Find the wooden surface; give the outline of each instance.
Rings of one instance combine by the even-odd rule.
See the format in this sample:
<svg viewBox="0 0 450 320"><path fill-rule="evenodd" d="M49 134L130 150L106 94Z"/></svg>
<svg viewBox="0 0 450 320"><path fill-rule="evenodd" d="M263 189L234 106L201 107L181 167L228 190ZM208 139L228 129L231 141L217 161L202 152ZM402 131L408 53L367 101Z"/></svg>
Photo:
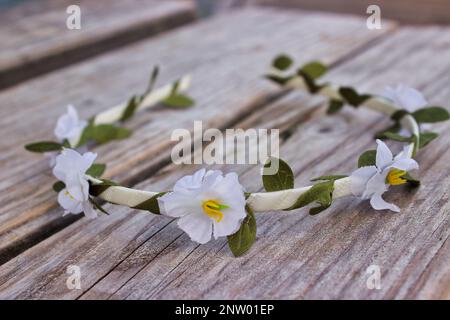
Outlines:
<svg viewBox="0 0 450 320"><path fill-rule="evenodd" d="M67 13L66 8L75 2L70 0L33 0L2 11L0 15L0 38L2 42L2 49L0 53L0 88L9 86L23 80L67 65L106 51L119 47L191 21L195 18L195 3L191 1L169 1L147 0L108 1L104 0L96 1L82 0L75 3L81 7L81 30L69 30L66 26Z"/></svg>
<svg viewBox="0 0 450 320"><path fill-rule="evenodd" d="M280 155L294 168L297 186L307 184L309 178L326 173L349 173L356 167L357 155L374 145L372 134L389 122L371 111L348 109L333 117L325 116L323 99L296 92L283 92L261 78L273 56L282 51L289 52L301 63L317 58L333 66L327 80L353 85L363 91L379 92L384 86L401 82L424 91L432 103L444 105L450 98L446 85L449 80L450 31L446 28L396 28L388 23L380 32L365 29L365 20L326 14L308 14L270 9L249 9L244 11L218 16L33 80L1 93L0 128L9 139L0 142L2 168L0 172L0 241L1 247L0 298L126 299L189 298L450 298L449 247L449 139L445 136L450 124L435 126L442 136L419 155L421 187L416 193L400 191L387 195L404 210L399 214L372 211L368 203L349 198L340 200L325 213L312 217L304 210L258 214L258 240L249 253L238 259L232 257L223 238L201 246L192 242L170 219L109 205L110 216L102 216L95 220L63 218L50 189L53 180L46 166L46 159L22 151L23 143L50 137L55 120L68 102L73 103L87 116L122 101L145 83L151 64L159 62L163 67L162 83L188 72L193 74L194 83L191 92L197 103L190 110L180 111L159 108L143 113L129 124L135 131L133 138L96 148L101 160L108 163L107 175L121 182L151 191L169 189L178 178L196 170L198 166L177 166L170 164L170 134L174 128L192 129L193 120L203 120L205 127L280 128L283 139ZM259 166L217 166L227 172L236 170L248 192L261 190ZM374 263L382 270L381 290L368 290L366 268ZM66 286L68 265L80 265L82 290L69 290Z"/></svg>
<svg viewBox="0 0 450 320"><path fill-rule="evenodd" d="M37 241L51 230L72 221L73 217L62 219L51 188L52 177L45 158L24 151L23 146L26 142L51 138L55 120L69 102L75 105L85 117L126 100L131 95L145 86L150 70L155 63L163 66L160 84L190 72L194 78L191 93L197 101L195 108L185 111L159 109L141 114L129 124L135 131L133 138L96 148L100 156L99 161L108 163L107 175L125 183L133 184L140 177L150 174L169 161L170 153L170 134L176 128L193 129L193 120L199 119L204 120L204 126L223 128L258 109L275 93L280 91L260 79L271 60L280 50L296 52L305 61L318 57L329 63L335 62L380 36L384 32L372 32L360 28L360 20L349 20L331 17L334 29L329 28L328 20L316 15L278 14L273 10L247 11L229 16L222 16L171 32L163 37L143 42L98 58L28 82L24 84L0 93L0 99L7 108L0 110L1 129L12 137L0 142L3 166L0 185L0 260L4 260ZM265 41L268 32L276 32L279 47ZM227 41L238 31L246 36L238 38L231 46ZM204 34L200 39L193 41L199 34ZM280 26L292 26L280 31ZM309 25L317 31L312 34ZM213 34L207 30L217 30Z"/></svg>
<svg viewBox="0 0 450 320"><path fill-rule="evenodd" d="M448 0L429 0L425 1L421 0L332 0L246 0L247 4L261 4L275 6L287 7L311 10L320 10L339 13L348 13L368 17L366 11L369 5L378 5L381 10L381 17L387 19L393 19L400 22L410 24L450 24L450 4Z"/></svg>

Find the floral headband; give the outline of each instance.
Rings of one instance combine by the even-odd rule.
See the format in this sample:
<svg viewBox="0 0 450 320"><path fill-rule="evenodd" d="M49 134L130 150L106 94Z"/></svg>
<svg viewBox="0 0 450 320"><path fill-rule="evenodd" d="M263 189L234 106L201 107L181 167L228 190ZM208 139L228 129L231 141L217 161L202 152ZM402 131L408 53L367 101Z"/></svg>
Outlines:
<svg viewBox="0 0 450 320"><path fill-rule="evenodd" d="M347 105L357 108L362 106L385 114L392 119L392 125L376 135L377 150L369 150L360 155L356 169L349 175L326 175L311 179L315 184L295 189L293 172L287 163L280 159L270 158L263 167L262 181L266 192L250 193L240 184L236 172L225 174L220 171L202 169L177 181L171 191L155 192L132 189L121 186L116 182L100 178L106 165L95 164L96 154L89 152L81 153L70 148L78 148L90 141L101 143L129 136L129 130L110 124L128 119L136 111L160 102L175 106L190 106L194 101L180 92L188 87L189 81L186 77L170 86L151 92L157 70L152 75L149 88L143 95L132 97L128 103L103 112L87 122L79 119L75 109L70 106L67 114L59 119L54 132L60 142L41 142L25 146L29 151L51 153L55 164L52 172L58 180L53 186L58 195L58 202L64 209L65 214L78 214L82 212L89 217L97 217L96 210L106 213L97 200L176 218L180 228L188 234L193 241L203 244L215 238L227 236L230 249L235 256L240 256L249 250L256 238L256 227L255 212L292 210L311 205L309 213L315 215L330 207L333 201L339 198L354 196L368 201L375 210L388 210L399 212L399 207L384 200L382 196L392 186L407 184L412 187L418 187L420 182L411 176L410 171L418 169L418 163L413 159L418 151L436 138L437 134L425 129L427 124L448 120L450 116L447 110L441 107L429 107L423 95L414 89L403 86L388 87L382 95L361 94L351 87L341 87L328 83L320 84L316 82L326 71L326 67L318 62L311 62L290 73L293 61L288 55L281 55L273 61L271 72L265 77L285 88L305 90L312 94L319 94L330 99L327 114L334 114ZM406 143L402 151L395 156L381 139L388 139ZM279 169L275 174L264 174L274 160L278 161Z"/></svg>

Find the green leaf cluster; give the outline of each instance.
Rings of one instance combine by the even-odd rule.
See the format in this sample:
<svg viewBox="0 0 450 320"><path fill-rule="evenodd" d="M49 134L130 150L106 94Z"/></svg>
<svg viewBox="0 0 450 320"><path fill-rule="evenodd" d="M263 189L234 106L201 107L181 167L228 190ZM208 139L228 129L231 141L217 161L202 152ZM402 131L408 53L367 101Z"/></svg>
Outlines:
<svg viewBox="0 0 450 320"><path fill-rule="evenodd" d="M297 69L295 73L288 74L282 75L284 76L271 74L264 76L268 79L280 85L284 85L290 80L297 76L301 77L305 82L307 86L310 93L316 93L326 85L318 85L315 80L316 80L322 76L327 72L327 67L320 62L316 61L313 61L308 63ZM281 54L274 59L272 63L272 67L281 72L285 73L292 67L294 62L292 58L285 54Z"/></svg>
<svg viewBox="0 0 450 320"><path fill-rule="evenodd" d="M397 133L401 130L400 120L407 115L411 115L419 124L424 123L435 123L450 120L450 113L445 108L434 106L431 107L425 107L417 110L411 113L405 110L399 110L392 114L391 118L394 122L394 124L376 134L376 138L393 140L403 142L414 142L417 144L416 148L422 148L424 147L433 140L438 137L437 133L428 131L420 132L419 137L403 137Z"/></svg>

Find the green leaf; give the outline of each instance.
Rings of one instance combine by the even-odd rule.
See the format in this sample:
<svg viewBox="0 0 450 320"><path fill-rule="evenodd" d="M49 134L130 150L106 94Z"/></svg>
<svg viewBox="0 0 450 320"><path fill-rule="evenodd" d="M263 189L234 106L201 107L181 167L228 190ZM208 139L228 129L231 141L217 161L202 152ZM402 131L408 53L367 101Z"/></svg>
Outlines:
<svg viewBox="0 0 450 320"><path fill-rule="evenodd" d="M293 61L289 56L285 54L282 54L277 57L274 60L272 64L273 67L279 70L284 71L288 69L293 63Z"/></svg>
<svg viewBox="0 0 450 320"><path fill-rule="evenodd" d="M346 176L348 175L324 175L326 176L321 176L311 179L310 181L333 181L348 177Z"/></svg>
<svg viewBox="0 0 450 320"><path fill-rule="evenodd" d="M104 172L106 168L106 165L104 164L93 164L86 172L86 174L96 178L100 177Z"/></svg>
<svg viewBox="0 0 450 320"><path fill-rule="evenodd" d="M38 142L25 145L25 149L31 152L41 153L58 151L62 150L62 146L60 143L49 141L41 141L43 142Z"/></svg>
<svg viewBox="0 0 450 320"><path fill-rule="evenodd" d="M424 147L433 140L438 137L438 134L433 132L422 132L421 134L420 132L419 147L419 148L423 148Z"/></svg>
<svg viewBox="0 0 450 320"><path fill-rule="evenodd" d="M300 69L297 73L298 75L298 76L302 77L305 82L305 83L308 88L309 92L313 94L316 93L324 87L327 85L325 84L321 85L317 85L314 79L307 73Z"/></svg>
<svg viewBox="0 0 450 320"><path fill-rule="evenodd" d="M408 185L412 188L416 188L420 186L420 181L414 178L408 173L407 173L401 177L408 181Z"/></svg>
<svg viewBox="0 0 450 320"><path fill-rule="evenodd" d="M263 170L263 174L262 178L264 187L267 192L278 191L283 190L290 189L294 188L294 176L292 171L290 167L286 162L281 159L276 158L272 157L267 160L264 166ZM272 175L264 174L271 165L274 160L278 160L278 171Z"/></svg>
<svg viewBox="0 0 450 320"><path fill-rule="evenodd" d="M401 128L399 124L397 123L394 124L382 130L375 134L375 138L378 139L384 139L388 138L386 136L387 133L397 133L400 129Z"/></svg>
<svg viewBox="0 0 450 320"><path fill-rule="evenodd" d="M400 135L399 134L388 131L387 130L384 134L384 137L388 139L400 142L411 142L415 139L411 136L412 137L407 137Z"/></svg>
<svg viewBox="0 0 450 320"><path fill-rule="evenodd" d="M308 63L305 65L300 69L304 74L308 74L309 77L314 80L317 79L323 75L327 72L327 67L321 63L317 61L313 61L313 62Z"/></svg>
<svg viewBox="0 0 450 320"><path fill-rule="evenodd" d="M101 183L95 184L90 183L89 194L96 197L97 196L101 195L102 193L112 186L118 186L119 184L113 181L104 179L100 179L103 181Z"/></svg>
<svg viewBox="0 0 450 320"><path fill-rule="evenodd" d="M148 85L146 91L141 95L135 95L131 97L128 101L127 105L120 119L123 122L131 118L134 114L139 106L148 94L152 91L158 75L159 73L159 67L157 66L156 65L152 71Z"/></svg>
<svg viewBox="0 0 450 320"><path fill-rule="evenodd" d="M131 118L134 114L138 106L139 106L140 98L136 96L132 96L129 100L125 109L120 119L120 121L124 122L125 121Z"/></svg>
<svg viewBox="0 0 450 320"><path fill-rule="evenodd" d="M149 199L133 207L134 208L136 209L148 211L155 214L160 214L160 210L159 205L157 199L167 193L165 192L160 192Z"/></svg>
<svg viewBox="0 0 450 320"><path fill-rule="evenodd" d="M81 134L81 136L76 147L79 147L85 145L91 140L92 140L93 130L94 124L93 126L93 121L90 121L90 122L84 129Z"/></svg>
<svg viewBox="0 0 450 320"><path fill-rule="evenodd" d="M179 87L180 83L180 80L179 79L177 80L173 83L171 91L170 96L176 95L178 92Z"/></svg>
<svg viewBox="0 0 450 320"><path fill-rule="evenodd" d="M301 195L300 195L295 204L286 210L292 210L306 206L312 203L316 203L319 205L310 209L309 214L314 215L319 213L327 209L331 205L332 201L332 194L334 190L334 180L329 180L331 181L321 182L314 185L308 190Z"/></svg>
<svg viewBox="0 0 450 320"><path fill-rule="evenodd" d="M371 95L365 94L359 95L354 89L350 87L340 87L339 92L344 99L351 105L355 107L358 107L371 97Z"/></svg>
<svg viewBox="0 0 450 320"><path fill-rule="evenodd" d="M53 190L58 193L59 192L65 188L65 186L64 182L60 181L58 181L53 184Z"/></svg>
<svg viewBox="0 0 450 320"><path fill-rule="evenodd" d="M168 97L162 101L162 103L168 106L173 107L181 107L183 108L192 106L194 103L193 99L192 99L186 95L180 94L176 94Z"/></svg>
<svg viewBox="0 0 450 320"><path fill-rule="evenodd" d="M62 143L62 147L67 148L71 148L70 142L66 139L64 139Z"/></svg>
<svg viewBox="0 0 450 320"><path fill-rule="evenodd" d="M93 199L91 198L89 198L89 201L94 207L96 209L107 215L109 215L109 213L98 203Z"/></svg>
<svg viewBox="0 0 450 320"><path fill-rule="evenodd" d="M287 84L293 77L291 76L285 76L285 77L274 75L265 75L265 78L274 82L279 85L283 86Z"/></svg>
<svg viewBox="0 0 450 320"><path fill-rule="evenodd" d="M343 101L335 99L331 99L329 103L328 109L327 110L327 114L331 115L332 114L339 112L343 107L344 105Z"/></svg>
<svg viewBox="0 0 450 320"><path fill-rule="evenodd" d="M234 256L237 257L241 256L248 251L256 240L256 231L257 227L256 224L256 220L253 212L249 206L246 206L247 216L243 221L238 231L234 234L227 237L229 247Z"/></svg>
<svg viewBox="0 0 450 320"><path fill-rule="evenodd" d="M416 111L412 113L412 115L416 120L417 122L422 123L434 123L447 120L450 119L450 115L448 111L445 109L441 107L426 107L428 108L423 108Z"/></svg>
<svg viewBox="0 0 450 320"><path fill-rule="evenodd" d="M391 116L391 119L395 121L395 122L399 122L405 115L409 114L409 112L403 109L395 111Z"/></svg>
<svg viewBox="0 0 450 320"><path fill-rule="evenodd" d="M368 150L361 154L358 160L358 168L366 166L371 166L376 164L376 150Z"/></svg>
<svg viewBox="0 0 450 320"><path fill-rule="evenodd" d="M125 139L131 135L131 130L122 127L118 127L111 124L101 124L99 125L92 126L91 137L93 140L99 144L102 144L114 140Z"/></svg>
<svg viewBox="0 0 450 320"><path fill-rule="evenodd" d="M155 66L152 71L148 85L148 86L145 92L144 96L150 93L153 89L156 82L156 80L159 74L159 66Z"/></svg>

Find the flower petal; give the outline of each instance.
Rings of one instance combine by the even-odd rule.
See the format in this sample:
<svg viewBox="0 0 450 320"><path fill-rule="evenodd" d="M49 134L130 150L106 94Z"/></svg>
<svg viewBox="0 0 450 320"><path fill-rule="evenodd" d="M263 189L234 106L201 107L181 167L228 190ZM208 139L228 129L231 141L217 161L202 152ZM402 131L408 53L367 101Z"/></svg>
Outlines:
<svg viewBox="0 0 450 320"><path fill-rule="evenodd" d="M85 152L81 157L80 161L76 163L78 164L77 165L79 172L84 174L93 164L96 158L97 158L97 154L95 153L89 152Z"/></svg>
<svg viewBox="0 0 450 320"><path fill-rule="evenodd" d="M180 218L178 221L178 225L183 231L187 233L192 240L198 243L202 244L206 243L211 239L212 231L212 221L209 217L204 214L190 214Z"/></svg>
<svg viewBox="0 0 450 320"><path fill-rule="evenodd" d="M397 154L394 158L394 162L395 160L404 159L410 159L409 154L409 145L405 145L402 150L402 151Z"/></svg>
<svg viewBox="0 0 450 320"><path fill-rule="evenodd" d="M246 216L245 208L238 208L236 209L232 208L222 210L224 215L221 222L213 221L213 228L214 238L217 239L220 237L228 236L233 234L238 231L243 221Z"/></svg>
<svg viewBox="0 0 450 320"><path fill-rule="evenodd" d="M76 151L68 148L64 148L61 152L56 158L56 164L53 169L53 173L59 180L63 181L67 185L69 181L77 181L80 175L84 175L88 168L92 165L94 161L97 156L95 153L88 152L82 155Z"/></svg>
<svg viewBox="0 0 450 320"><path fill-rule="evenodd" d="M173 187L174 192L183 192L195 190L200 188L202 184L206 171L206 169L202 168L194 173L193 175L187 175L179 179L175 184L174 189Z"/></svg>
<svg viewBox="0 0 450 320"><path fill-rule="evenodd" d="M389 169L385 169L384 171L380 173L378 172L369 179L366 185L366 187L363 194L361 195L362 199L366 199L370 198L373 194L378 193L382 193L388 190L388 185L386 185L386 177L389 171Z"/></svg>
<svg viewBox="0 0 450 320"><path fill-rule="evenodd" d="M376 153L376 164L377 168L381 171L382 170L386 167L392 164L393 160L393 154L384 142L378 139L376 141L378 145Z"/></svg>
<svg viewBox="0 0 450 320"><path fill-rule="evenodd" d="M49 161L49 167L52 168L56 165L56 158L58 154L57 152L48 152L44 153L44 155Z"/></svg>
<svg viewBox="0 0 450 320"><path fill-rule="evenodd" d="M351 183L351 190L353 195L357 196L361 196L364 192L366 188L366 186L370 178L377 173L377 168L374 166L365 166L367 167L362 167L356 170L350 175Z"/></svg>
<svg viewBox="0 0 450 320"><path fill-rule="evenodd" d="M83 211L82 202L79 201L72 197L71 196L67 189L62 189L58 194L58 202L63 209L65 210L65 214L70 213L72 213L77 214L82 212Z"/></svg>
<svg viewBox="0 0 450 320"><path fill-rule="evenodd" d="M172 192L162 196L157 199L162 214L176 218L195 213L202 213L201 201L196 198L196 197L182 193L178 192Z"/></svg>
<svg viewBox="0 0 450 320"><path fill-rule="evenodd" d="M387 202L382 198L382 194L380 193L377 193L373 194L370 200L370 203L372 207L376 210L386 210L384 209L390 210L396 212L400 212L400 208L397 206L393 204Z"/></svg>
<svg viewBox="0 0 450 320"><path fill-rule="evenodd" d="M97 217L97 211L96 211L91 203L88 202L90 201L85 201L83 204L83 211L86 217L90 218L88 219L93 219Z"/></svg>
<svg viewBox="0 0 450 320"><path fill-rule="evenodd" d="M218 170L208 170L205 175L202 185L202 190L206 190L214 188L213 185L217 184L220 181L224 178L223 175L222 171Z"/></svg>
<svg viewBox="0 0 450 320"><path fill-rule="evenodd" d="M383 96L391 100L398 106L410 112L414 112L414 111L427 105L428 103L422 94L422 93L413 88L405 86L400 84L395 87L386 87L385 91L383 92Z"/></svg>
<svg viewBox="0 0 450 320"><path fill-rule="evenodd" d="M413 159L409 158L405 158L401 159L395 160L391 167L401 170L408 171L418 169L419 167L418 163Z"/></svg>
<svg viewBox="0 0 450 320"><path fill-rule="evenodd" d="M70 145L73 146L78 142L78 139L82 132L84 128L88 125L87 121L83 120L79 120L78 114L75 108L71 104L67 108L67 113L59 117L55 128L54 133L58 140L62 142L66 139L69 140Z"/></svg>

